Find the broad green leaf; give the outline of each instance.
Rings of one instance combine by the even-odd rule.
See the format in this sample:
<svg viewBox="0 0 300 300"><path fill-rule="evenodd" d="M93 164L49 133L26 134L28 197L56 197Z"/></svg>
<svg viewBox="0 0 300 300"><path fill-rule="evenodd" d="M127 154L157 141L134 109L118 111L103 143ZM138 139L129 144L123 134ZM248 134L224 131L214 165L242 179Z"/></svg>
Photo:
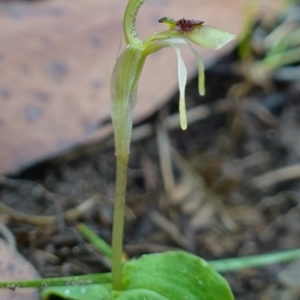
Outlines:
<svg viewBox="0 0 300 300"><path fill-rule="evenodd" d="M194 255L179 251L180 252L168 252L161 254L157 254L145 255L136 260L132 260L124 264L122 285L124 290L138 290L143 289L152 291L170 300L224 300L231 300L233 297L229 286L225 279L220 275L204 260ZM122 300L129 300L132 298L122 298Z"/></svg>
<svg viewBox="0 0 300 300"><path fill-rule="evenodd" d="M159 294L155 292L149 290L143 289L133 289L135 290L131 290L119 292L113 292L113 297L111 298L118 300L145 300L143 299L152 300L168 300L170 299L166 298Z"/></svg>
<svg viewBox="0 0 300 300"><path fill-rule="evenodd" d="M104 284L102 285L97 284L93 285L86 285L72 286L50 287L45 289L41 292L41 296L43 300L49 300L54 298L57 299L80 300L106 300L110 299L111 293L111 284Z"/></svg>

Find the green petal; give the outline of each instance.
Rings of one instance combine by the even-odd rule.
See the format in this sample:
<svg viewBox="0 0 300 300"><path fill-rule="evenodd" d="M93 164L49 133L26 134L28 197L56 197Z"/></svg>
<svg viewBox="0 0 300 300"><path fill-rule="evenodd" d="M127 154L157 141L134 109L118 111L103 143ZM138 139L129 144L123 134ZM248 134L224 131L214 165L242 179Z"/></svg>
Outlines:
<svg viewBox="0 0 300 300"><path fill-rule="evenodd" d="M193 30L187 33L183 33L179 32L174 29L170 29L166 31L159 33L154 36L154 40L170 39L177 38L183 38L188 40L202 47L213 49L219 49L230 41L236 38L236 35L231 34L208 25L203 25L199 26L195 26Z"/></svg>
<svg viewBox="0 0 300 300"><path fill-rule="evenodd" d="M213 49L219 49L229 42L230 41L236 38L236 35L231 34L208 25L203 25L201 26L197 26L191 31L185 34L186 38L192 42L200 46Z"/></svg>
<svg viewBox="0 0 300 300"><path fill-rule="evenodd" d="M186 109L185 107L185 89L187 78L187 72L181 53L180 49L176 46L172 44L172 48L174 49L177 56L178 66L178 74L179 90L180 96L179 103L179 107L180 121L181 127L184 131L187 127Z"/></svg>
<svg viewBox="0 0 300 300"><path fill-rule="evenodd" d="M198 69L198 91L201 96L204 96L205 94L205 73L204 71L205 67L203 61L201 57L196 50L191 47L191 45L189 45L191 50L192 50L197 61Z"/></svg>
<svg viewBox="0 0 300 300"><path fill-rule="evenodd" d="M181 44L187 45L190 48L194 55L197 61L198 69L198 89L200 96L205 96L205 81L204 64L201 57L198 53L185 38L171 38L169 39L159 39L154 42L148 46L145 50L145 55L148 55L161 49L167 47L173 47L176 53L178 61L178 71L179 91L180 95L179 104L179 111L181 128L184 130L187 128L186 111L185 104L185 97L186 75L186 69L179 49L174 45Z"/></svg>
<svg viewBox="0 0 300 300"><path fill-rule="evenodd" d="M205 69L203 61L201 57L198 53L191 45L188 40L187 40L183 38L169 38L171 39L159 40L158 40L147 48L146 51L151 53L157 51L162 48L167 47L171 47L174 45L180 44L184 44L188 46L190 48L194 55L197 61L198 69L198 90L200 95L203 96L205 95L205 76L204 69Z"/></svg>

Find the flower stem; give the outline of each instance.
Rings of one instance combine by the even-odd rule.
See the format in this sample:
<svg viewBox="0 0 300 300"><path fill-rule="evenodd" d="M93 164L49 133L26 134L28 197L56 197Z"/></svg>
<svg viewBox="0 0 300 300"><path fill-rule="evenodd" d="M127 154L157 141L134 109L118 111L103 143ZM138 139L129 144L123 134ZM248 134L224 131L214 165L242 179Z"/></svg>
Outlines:
<svg viewBox="0 0 300 300"><path fill-rule="evenodd" d="M124 223L124 216L126 193L127 175L127 171L130 149L130 145L132 129L132 115L136 100L137 82L143 66L145 59L143 55L143 48L129 44L118 58L112 74L111 87L111 112L114 129L115 149L117 164L115 194L115 203L113 227L112 246L112 256L113 290L121 290L121 279L122 265L121 261Z"/></svg>
<svg viewBox="0 0 300 300"><path fill-rule="evenodd" d="M126 195L127 173L128 159L128 155L123 156L117 155L117 162L116 185L115 196L114 219L113 225L112 248L112 263L113 285L113 290L121 290L122 260L122 252L123 236L124 226L125 204Z"/></svg>

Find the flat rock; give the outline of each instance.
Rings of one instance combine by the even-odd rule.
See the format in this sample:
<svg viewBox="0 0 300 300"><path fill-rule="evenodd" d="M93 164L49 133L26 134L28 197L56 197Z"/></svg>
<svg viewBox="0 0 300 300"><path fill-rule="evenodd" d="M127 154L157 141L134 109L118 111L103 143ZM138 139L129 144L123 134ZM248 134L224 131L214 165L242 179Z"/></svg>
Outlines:
<svg viewBox="0 0 300 300"><path fill-rule="evenodd" d="M31 264L23 257L19 253L12 249L8 247L6 243L0 238L0 281L4 281L21 280L39 278L39 274ZM39 300L39 292L35 289L30 288L22 289L18 288L14 290L4 289L0 289L0 300Z"/></svg>
<svg viewBox="0 0 300 300"><path fill-rule="evenodd" d="M122 38L122 17L127 1L111 0L71 0L52 0L46 1L17 2L13 1L0 2L0 174L10 174L18 172L27 167L70 150L76 147L99 141L111 134L109 85L111 73ZM166 25L156 22L161 17L200 19L211 25L236 34L240 32L243 9L246 0L211 0L207 1L195 0L184 1L180 0L149 0L141 9L138 20L139 35L145 38L151 33L164 30ZM134 116L136 122L148 116L164 104L177 89L177 67L175 55L171 49L166 49L148 58L139 86L139 100ZM184 53L190 75L195 71L196 65L194 58L191 54ZM212 59L221 52L199 49L205 59ZM234 43L228 46L233 47Z"/></svg>

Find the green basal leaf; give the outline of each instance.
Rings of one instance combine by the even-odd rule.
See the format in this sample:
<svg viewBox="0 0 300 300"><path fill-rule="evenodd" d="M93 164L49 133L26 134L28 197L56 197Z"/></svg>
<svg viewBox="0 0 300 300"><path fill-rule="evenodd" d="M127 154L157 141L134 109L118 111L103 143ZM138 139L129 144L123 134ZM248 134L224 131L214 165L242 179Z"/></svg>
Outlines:
<svg viewBox="0 0 300 300"><path fill-rule="evenodd" d="M54 298L57 299L80 300L106 300L111 299L111 284L106 284L100 285L95 285L71 286L52 287L44 289L41 293L42 300L50 300Z"/></svg>
<svg viewBox="0 0 300 300"><path fill-rule="evenodd" d="M61 287L55 288L46 288L42 293L43 300L50 300L51 296L55 296L59 299L78 300L141 300L221 300L232 300L233 296L229 286L225 279L219 274L204 260L194 255L179 251L177 252L166 252L162 254L158 254L144 255L138 259L129 261L125 263L122 271L122 287L120 291L112 291L112 284Z"/></svg>
<svg viewBox="0 0 300 300"><path fill-rule="evenodd" d="M155 292L149 290L143 289L135 289L133 290L124 291L120 292L113 292L113 295L112 299L121 300L145 300L143 299L152 300L169 300L169 299Z"/></svg>
<svg viewBox="0 0 300 300"><path fill-rule="evenodd" d="M233 299L231 291L225 279L215 271L212 268L206 261L194 255L179 251L180 252L168 252L160 254L145 255L136 260L132 260L125 264L123 271L123 275L122 286L124 290L136 290L145 289L156 293L170 300L181 300L185 299L192 300L229 300ZM125 299L129 300L130 298Z"/></svg>

